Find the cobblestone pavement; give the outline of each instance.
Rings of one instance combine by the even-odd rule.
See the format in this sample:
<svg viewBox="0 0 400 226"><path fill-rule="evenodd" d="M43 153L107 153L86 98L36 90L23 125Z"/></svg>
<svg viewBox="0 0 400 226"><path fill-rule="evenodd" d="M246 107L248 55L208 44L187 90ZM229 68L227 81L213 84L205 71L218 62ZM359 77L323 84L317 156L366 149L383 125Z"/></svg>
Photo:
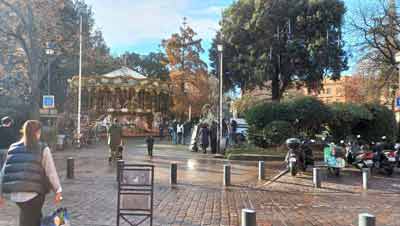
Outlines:
<svg viewBox="0 0 400 226"><path fill-rule="evenodd" d="M222 167L227 161L207 155L187 152L185 146L173 146L165 142L156 145L153 159L145 156L145 146L143 140L136 139L128 142L124 158L128 163L151 163L155 165L155 179L154 224L159 226L176 225L188 226L197 225L240 225L240 209L245 208L254 208L257 212L257 226L326 225L338 226L345 225L356 225L358 213L367 212L377 215L378 225L400 225L400 192L400 173L388 178L375 174L371 182L371 189L367 192L361 192L361 174L354 170L346 170L340 178L325 177L322 189L314 189L310 172L294 177L286 175L273 183L257 182L257 162L248 162L230 161L232 168L232 180L233 186L226 189L222 188ZM74 151L55 152L56 163L61 176L64 192L64 200L63 205L71 211L73 225L86 226L107 226L116 225L117 184L115 180L115 167L111 166L105 161L107 154L106 146L99 145L95 147ZM17 226L18 210L13 203L7 203L0 212L0 226ZM66 158L71 156L76 158L76 180L65 180ZM171 162L178 162L178 185L173 187L169 186L169 167ZM281 171L282 162L266 162L267 179ZM46 213L55 208L52 202L52 195L48 195L44 211Z"/></svg>

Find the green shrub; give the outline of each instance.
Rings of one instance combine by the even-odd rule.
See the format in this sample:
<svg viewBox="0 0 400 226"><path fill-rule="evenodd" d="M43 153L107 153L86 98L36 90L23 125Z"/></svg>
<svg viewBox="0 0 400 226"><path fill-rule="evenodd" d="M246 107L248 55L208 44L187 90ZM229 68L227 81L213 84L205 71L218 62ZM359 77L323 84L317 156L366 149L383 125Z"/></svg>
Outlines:
<svg viewBox="0 0 400 226"><path fill-rule="evenodd" d="M361 134L362 131L356 128L361 128L365 125L371 120L372 120L373 116L369 110L365 107L361 105L349 103L336 103L331 105L330 104L330 108L332 116L331 120L329 122L329 129L334 139L338 141L339 140L345 139L349 136L356 134Z"/></svg>
<svg viewBox="0 0 400 226"><path fill-rule="evenodd" d="M270 123L269 123L264 130L265 137L269 140L270 140L272 144L283 144L286 140L287 139L294 136L295 132L294 128L293 128L291 123L286 121L274 121Z"/></svg>
<svg viewBox="0 0 400 226"><path fill-rule="evenodd" d="M319 100L313 97L302 97L293 100L287 103L291 109L290 111L292 115L292 121L295 125L296 129L298 133L306 137L314 137L316 133L320 133L324 127L324 124L327 124L332 117L329 108L325 105Z"/></svg>
<svg viewBox="0 0 400 226"><path fill-rule="evenodd" d="M364 104L365 108L369 110L372 115L372 120L368 121L368 123L362 124L358 126L360 127L354 128L366 139L372 141L376 141L380 140L382 136L386 136L388 140L392 142L396 141L398 129L397 124L394 113L389 109L385 106L376 104Z"/></svg>
<svg viewBox="0 0 400 226"><path fill-rule="evenodd" d="M290 107L287 103L278 103L271 102L262 104L253 107L246 111L245 118L248 124L254 127L259 130L264 128L270 123L274 121L293 121L293 113Z"/></svg>

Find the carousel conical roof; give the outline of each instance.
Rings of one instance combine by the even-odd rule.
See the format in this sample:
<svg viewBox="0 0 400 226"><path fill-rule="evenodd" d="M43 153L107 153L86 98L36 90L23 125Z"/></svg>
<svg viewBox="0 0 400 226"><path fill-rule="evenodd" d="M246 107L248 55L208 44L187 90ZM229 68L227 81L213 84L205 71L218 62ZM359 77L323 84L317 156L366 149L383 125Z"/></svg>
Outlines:
<svg viewBox="0 0 400 226"><path fill-rule="evenodd" d="M103 75L101 76L111 78L124 77L130 77L136 79L147 79L147 77L127 67L123 67L119 69Z"/></svg>

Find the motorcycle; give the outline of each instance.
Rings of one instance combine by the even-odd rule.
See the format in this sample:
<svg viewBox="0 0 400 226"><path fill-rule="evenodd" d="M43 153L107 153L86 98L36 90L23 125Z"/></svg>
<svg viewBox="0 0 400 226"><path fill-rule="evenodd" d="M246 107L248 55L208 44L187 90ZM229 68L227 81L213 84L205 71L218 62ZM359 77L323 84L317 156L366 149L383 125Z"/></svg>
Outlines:
<svg viewBox="0 0 400 226"><path fill-rule="evenodd" d="M327 166L330 173L332 173L337 176L340 176L340 170L346 166L346 162L344 158L344 152L343 148L338 146L333 143L331 144L330 144L324 148L324 161Z"/></svg>
<svg viewBox="0 0 400 226"><path fill-rule="evenodd" d="M346 157L349 164L354 166L359 169L368 168L372 168L374 165L374 153L367 148L366 146L362 146L360 147L357 145L349 144L346 148Z"/></svg>
<svg viewBox="0 0 400 226"><path fill-rule="evenodd" d="M308 165L314 165L314 161L313 157L312 150L308 145L308 141L303 141L302 143L299 139L295 138L291 138L286 141L286 144L288 148L289 149L286 157L286 161L288 169L292 176L296 176L300 168L304 173L306 170Z"/></svg>
<svg viewBox="0 0 400 226"><path fill-rule="evenodd" d="M395 151L396 165L398 167L400 167L400 143L396 143L394 149L395 147Z"/></svg>
<svg viewBox="0 0 400 226"><path fill-rule="evenodd" d="M394 150L386 149L387 148L391 148L383 143L378 143L374 148L374 168L378 170L383 171L387 176L391 176L392 175L394 171L394 167L396 166L396 153Z"/></svg>
<svg viewBox="0 0 400 226"><path fill-rule="evenodd" d="M304 164L303 171L306 171L307 167L310 166L314 166L314 161L313 152L309 145L310 143L314 143L316 141L312 140L304 140L301 145L300 147L304 157Z"/></svg>
<svg viewBox="0 0 400 226"><path fill-rule="evenodd" d="M385 166L384 169L385 173L389 176L393 174L394 170L394 169L398 163L398 162L396 159L396 155L397 155L396 151L392 150L384 150L383 152L385 161L384 162L383 166Z"/></svg>

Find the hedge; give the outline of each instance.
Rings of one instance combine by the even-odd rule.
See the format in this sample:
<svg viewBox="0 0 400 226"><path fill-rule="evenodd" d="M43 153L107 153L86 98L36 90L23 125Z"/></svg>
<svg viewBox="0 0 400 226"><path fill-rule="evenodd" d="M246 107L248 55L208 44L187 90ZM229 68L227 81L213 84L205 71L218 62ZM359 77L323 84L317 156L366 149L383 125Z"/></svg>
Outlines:
<svg viewBox="0 0 400 226"><path fill-rule="evenodd" d="M349 136L359 134L366 140L371 141L376 141L380 140L382 136L386 136L389 141L395 141L398 133L398 127L395 118L394 113L386 107L378 104L370 104L338 103L327 105L312 97L303 97L288 102L278 103L266 103L255 106L245 113L245 118L252 129L251 132L263 136L262 140L274 143L278 142L282 143L285 136L288 137L288 130L291 136L303 137L307 137L311 138L327 129L336 141L347 138ZM250 136L251 139L255 140L255 136Z"/></svg>

